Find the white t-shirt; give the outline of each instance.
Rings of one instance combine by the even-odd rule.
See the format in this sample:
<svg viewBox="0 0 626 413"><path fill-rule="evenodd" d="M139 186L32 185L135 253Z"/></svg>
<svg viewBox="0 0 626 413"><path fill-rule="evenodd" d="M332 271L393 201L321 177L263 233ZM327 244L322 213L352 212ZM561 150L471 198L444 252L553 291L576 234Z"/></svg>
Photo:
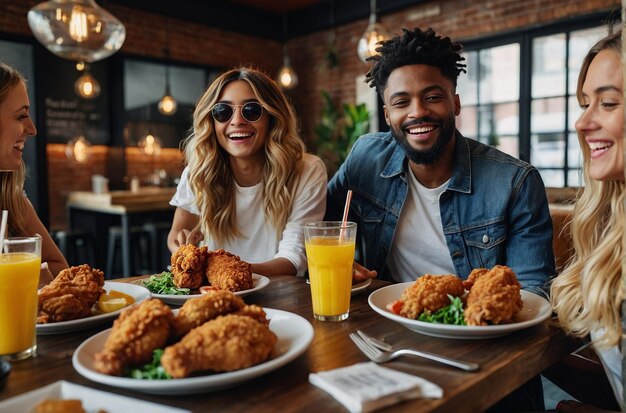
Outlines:
<svg viewBox="0 0 626 413"><path fill-rule="evenodd" d="M222 244L217 245L206 233L204 243L211 251L220 248L240 256L242 260L253 263L263 262L276 258L287 258L296 268L299 275L303 275L306 269L306 258L302 226L306 222L318 221L323 219L326 207L327 175L325 166L319 157L304 153L302 174L296 185L296 191L291 212L282 234L277 234L276 230L266 218L263 202L263 192L262 183L249 187L241 187L235 183L235 195L237 227L242 236ZM195 201L195 196L190 187L188 177L188 168L185 168L175 194L169 204L199 216L199 211Z"/></svg>
<svg viewBox="0 0 626 413"><path fill-rule="evenodd" d="M601 361L610 384L613 390L615 397L619 404L622 410L624 410L623 384L622 383L622 359L621 354L617 345L608 349L599 349L593 346ZM593 341L603 334L603 329L599 329L597 330L591 330L590 335Z"/></svg>
<svg viewBox="0 0 626 413"><path fill-rule="evenodd" d="M440 214L439 198L449 185L449 180L439 187L432 189L424 187L416 178L413 173L409 171L408 194L401 212L392 243L387 263L393 279L398 282L414 281L420 276L426 274L456 274L454 265L452 260L444 237Z"/></svg>

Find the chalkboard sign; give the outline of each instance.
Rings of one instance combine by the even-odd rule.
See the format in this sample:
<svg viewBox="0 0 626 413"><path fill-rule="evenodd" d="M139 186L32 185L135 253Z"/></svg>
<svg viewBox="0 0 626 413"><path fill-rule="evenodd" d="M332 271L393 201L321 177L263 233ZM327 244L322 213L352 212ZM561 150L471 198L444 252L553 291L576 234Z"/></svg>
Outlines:
<svg viewBox="0 0 626 413"><path fill-rule="evenodd" d="M35 72L37 79L38 124L40 136L45 136L48 143L65 143L79 135L85 136L92 144L107 145L111 143L108 85L108 74L107 61L96 62L90 65L90 72L100 85L100 93L98 97L91 99L84 99L76 94L74 86L75 82L85 72L79 72L76 68L76 62L59 58L46 50L41 50L38 56Z"/></svg>

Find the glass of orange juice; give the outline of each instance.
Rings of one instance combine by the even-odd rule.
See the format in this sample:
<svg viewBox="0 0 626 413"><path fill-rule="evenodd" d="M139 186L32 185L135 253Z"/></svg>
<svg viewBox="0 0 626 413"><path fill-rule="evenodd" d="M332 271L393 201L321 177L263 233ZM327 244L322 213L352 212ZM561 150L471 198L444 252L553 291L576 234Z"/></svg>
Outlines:
<svg viewBox="0 0 626 413"><path fill-rule="evenodd" d="M353 221L345 223L332 221L322 221L304 224L305 243L314 316L317 320L326 321L341 321L348 318L352 283L354 255L357 226Z"/></svg>
<svg viewBox="0 0 626 413"><path fill-rule="evenodd" d="M38 287L41 263L41 236L19 237L5 239L0 252L0 358L11 360L20 360L36 355L36 334L35 330L38 305Z"/></svg>

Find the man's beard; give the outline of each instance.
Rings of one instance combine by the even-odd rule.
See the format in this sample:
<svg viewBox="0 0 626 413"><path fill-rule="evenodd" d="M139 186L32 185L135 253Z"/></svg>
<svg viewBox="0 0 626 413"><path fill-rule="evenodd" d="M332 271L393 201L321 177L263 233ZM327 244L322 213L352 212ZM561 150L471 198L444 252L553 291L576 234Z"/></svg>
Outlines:
<svg viewBox="0 0 626 413"><path fill-rule="evenodd" d="M422 118L406 122L401 126L400 131L391 126L391 133L395 140L403 149L410 160L415 163L429 165L434 163L440 159L443 155L447 145L455 134L456 128L455 129L454 117L441 121L430 118ZM411 126L417 126L423 123L426 123L438 125L438 130L439 134L435 143L430 149L423 151L414 149L408 142L405 130Z"/></svg>

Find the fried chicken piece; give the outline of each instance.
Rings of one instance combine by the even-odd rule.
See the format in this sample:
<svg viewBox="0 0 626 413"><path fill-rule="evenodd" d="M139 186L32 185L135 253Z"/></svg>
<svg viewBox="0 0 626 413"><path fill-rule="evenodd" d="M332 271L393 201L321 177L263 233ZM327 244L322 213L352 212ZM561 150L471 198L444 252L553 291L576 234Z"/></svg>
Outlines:
<svg viewBox="0 0 626 413"><path fill-rule="evenodd" d="M465 292L461 279L453 275L433 275L427 274L418 278L413 285L406 289L400 299L403 303L399 315L412 319L416 319L425 311L434 312L450 304L450 300L448 296L458 297L462 296Z"/></svg>
<svg viewBox="0 0 626 413"><path fill-rule="evenodd" d="M207 247L197 247L191 244L187 244L180 247L171 257L171 264L174 284L179 288L185 288L196 289L200 287L204 280L204 275L208 257Z"/></svg>
<svg viewBox="0 0 626 413"><path fill-rule="evenodd" d="M247 316L229 314L210 321L192 330L177 343L166 348L160 361L166 372L175 378L188 377L192 372L209 370L217 372L231 371L246 368L263 362L270 356L275 346L277 339L276 335L265 325Z"/></svg>
<svg viewBox="0 0 626 413"><path fill-rule="evenodd" d="M514 272L507 266L496 265L490 270L481 269L473 270L468 279L472 283L467 299L467 304L464 312L466 323L472 326L512 323L523 306L520 290L521 287Z"/></svg>
<svg viewBox="0 0 626 413"><path fill-rule="evenodd" d="M257 305L246 305L238 311L232 314L246 316L254 319L260 323L265 324L263 325L269 326L269 320L267 319L267 315L263 309L263 308Z"/></svg>
<svg viewBox="0 0 626 413"><path fill-rule="evenodd" d="M52 282L45 286L39 291L38 302L38 323L45 323L71 320L88 317L92 314L92 308L104 290L104 273L97 269L92 269L89 265L85 264L62 270Z"/></svg>
<svg viewBox="0 0 626 413"><path fill-rule="evenodd" d="M170 335L173 319L173 314L170 308L158 299L150 299L138 305L124 310L115 322L102 351L96 353L94 367L98 371L105 374L121 376L128 367L142 365L151 361L154 350L165 345Z"/></svg>
<svg viewBox="0 0 626 413"><path fill-rule="evenodd" d="M239 256L233 254L221 249L215 251L209 252L209 258L206 270L206 275L210 284L223 290L227 290L235 292L253 288L252 272L251 265L246 262L241 260Z"/></svg>
<svg viewBox="0 0 626 413"><path fill-rule="evenodd" d="M174 333L175 337L180 337L186 334L192 329L201 325L210 320L222 315L233 313L242 309L245 305L244 301L238 296L229 291L221 290L212 290L207 293L197 298L187 300L180 309L178 314L174 320Z"/></svg>

